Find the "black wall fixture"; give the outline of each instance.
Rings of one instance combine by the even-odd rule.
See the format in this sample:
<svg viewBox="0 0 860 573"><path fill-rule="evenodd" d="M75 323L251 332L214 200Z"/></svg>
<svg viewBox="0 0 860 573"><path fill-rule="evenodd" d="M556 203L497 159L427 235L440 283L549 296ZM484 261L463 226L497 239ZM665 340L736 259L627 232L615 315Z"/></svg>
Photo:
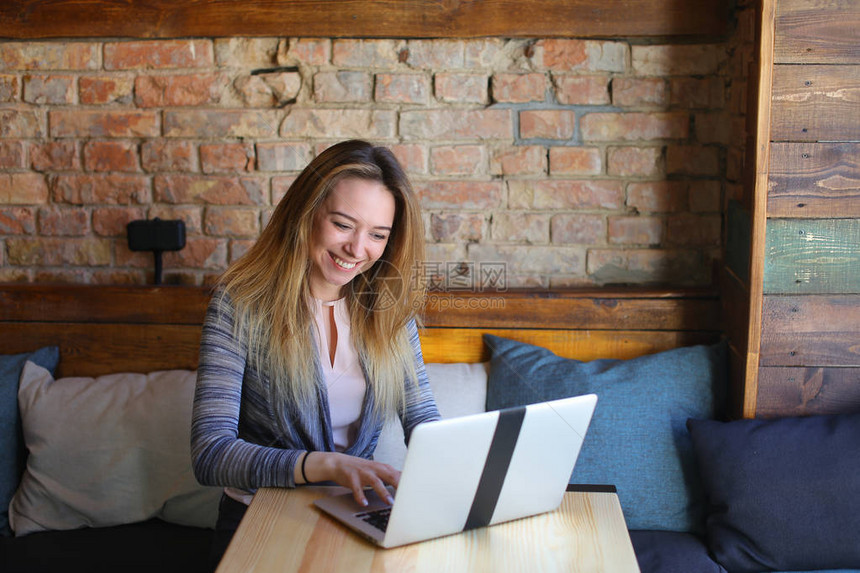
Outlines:
<svg viewBox="0 0 860 573"><path fill-rule="evenodd" d="M128 245L131 251L153 251L155 259L155 284L162 284L162 252L167 251L178 251L185 247L186 241L185 225L183 220L162 220L158 218L150 220L136 220L128 223L127 228Z"/></svg>

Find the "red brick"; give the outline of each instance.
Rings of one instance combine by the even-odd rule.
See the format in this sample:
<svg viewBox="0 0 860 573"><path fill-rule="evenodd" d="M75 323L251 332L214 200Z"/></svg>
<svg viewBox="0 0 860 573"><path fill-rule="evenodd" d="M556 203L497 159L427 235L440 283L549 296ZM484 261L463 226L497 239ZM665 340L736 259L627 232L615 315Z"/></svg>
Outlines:
<svg viewBox="0 0 860 573"><path fill-rule="evenodd" d="M210 236L245 237L255 237L260 233L259 214L257 210L224 208L208 208L204 220L204 229L206 234Z"/></svg>
<svg viewBox="0 0 860 573"><path fill-rule="evenodd" d="M240 68L252 69L257 68L269 68L276 65L279 46L279 38L256 38L238 37L236 38L215 38L214 43L214 54L217 67Z"/></svg>
<svg viewBox="0 0 860 573"><path fill-rule="evenodd" d="M547 173L547 153L545 148L541 146L517 146L515 147L506 147L494 150L490 162L490 170L493 175L538 175Z"/></svg>
<svg viewBox="0 0 860 573"><path fill-rule="evenodd" d="M424 146L416 144L400 144L390 146L390 149L406 172L412 174L426 174L428 170L428 163L427 152Z"/></svg>
<svg viewBox="0 0 860 573"><path fill-rule="evenodd" d="M528 110L520 112L520 137L525 139L534 138L561 140L569 140L574 136L576 115L573 111L563 110Z"/></svg>
<svg viewBox="0 0 860 573"><path fill-rule="evenodd" d="M614 105L627 107L644 106L664 106L668 104L668 92L665 79L661 78L613 78L612 83L612 99Z"/></svg>
<svg viewBox="0 0 860 573"><path fill-rule="evenodd" d="M500 182L450 181L434 181L415 184L416 190L424 209L444 209L448 208L469 209L490 209L498 207L501 203L502 195L502 187Z"/></svg>
<svg viewBox="0 0 860 573"><path fill-rule="evenodd" d="M487 158L485 147L477 145L463 145L459 146L443 146L431 148L430 157L431 172L440 175L474 175L486 173Z"/></svg>
<svg viewBox="0 0 860 573"><path fill-rule="evenodd" d="M372 77L369 72L347 71L332 71L320 72L314 75L314 100L321 103L342 102L370 102L372 93Z"/></svg>
<svg viewBox="0 0 860 573"><path fill-rule="evenodd" d="M229 84L229 80L226 74L207 74L159 76L138 76L135 81L135 102L137 106L142 108L157 107L196 106L219 103Z"/></svg>
<svg viewBox="0 0 860 573"><path fill-rule="evenodd" d="M279 45L278 64L283 65L297 62L315 66L324 65L331 61L332 48L330 39L300 38L298 39L290 39L288 45L283 39Z"/></svg>
<svg viewBox="0 0 860 573"><path fill-rule="evenodd" d="M602 152L599 148L567 147L551 147L549 151L549 157L550 173L555 174L580 175L596 175L602 173Z"/></svg>
<svg viewBox="0 0 860 573"><path fill-rule="evenodd" d="M619 209L623 202L622 184L616 181L594 180L539 180L535 181L509 181L509 208L566 209L592 208L599 209Z"/></svg>
<svg viewBox="0 0 860 573"><path fill-rule="evenodd" d="M295 180L297 176L277 176L272 178L271 183L272 187L271 196L271 205L277 205L287 192L290 186ZM264 225L269 221L264 215L263 221Z"/></svg>
<svg viewBox="0 0 860 573"><path fill-rule="evenodd" d="M184 250L164 253L164 266L174 268L225 269L227 260L227 240L212 238L188 238Z"/></svg>
<svg viewBox="0 0 860 573"><path fill-rule="evenodd" d="M478 39L464 40L464 46L463 67L467 69L485 69L493 67L498 58L503 57L507 42L500 38L480 38Z"/></svg>
<svg viewBox="0 0 860 573"><path fill-rule="evenodd" d="M536 244L546 244L549 239L549 219L548 215L541 213L498 211L493 215L491 226L493 239L497 241Z"/></svg>
<svg viewBox="0 0 860 573"><path fill-rule="evenodd" d="M181 220L185 223L187 235L202 234L202 224L204 207L200 206L174 205L168 205L158 204L150 207L149 212L149 217L153 218L157 217L163 220Z"/></svg>
<svg viewBox="0 0 860 573"><path fill-rule="evenodd" d="M632 45L631 57L633 70L639 75L646 76L694 75L712 75L717 72L721 64L725 61L727 48L725 44L673 44L669 45Z"/></svg>
<svg viewBox="0 0 860 573"><path fill-rule="evenodd" d="M566 105L604 105L610 103L610 98L608 89L609 81L609 76L553 75L556 97L559 102Z"/></svg>
<svg viewBox="0 0 860 573"><path fill-rule="evenodd" d="M719 181L696 181L690 183L689 192L689 198L690 210L693 212L720 212L721 208L721 186Z"/></svg>
<svg viewBox="0 0 860 573"><path fill-rule="evenodd" d="M489 102L488 89L488 76L481 74L451 73L441 72L435 75L434 81L436 98L440 101L450 103L472 103L485 104Z"/></svg>
<svg viewBox="0 0 860 573"><path fill-rule="evenodd" d="M707 216L687 214L679 214L668 218L668 242L673 245L691 247L719 246L721 237L721 215L715 215Z"/></svg>
<svg viewBox="0 0 860 573"><path fill-rule="evenodd" d="M580 125L583 141L624 141L670 139L681 139L689 137L689 115L684 112L657 112L653 113L590 113L581 118Z"/></svg>
<svg viewBox="0 0 860 573"><path fill-rule="evenodd" d="M81 238L37 238L10 238L6 240L9 263L16 265L41 266L105 266L111 263L111 255L110 240L89 237Z"/></svg>
<svg viewBox="0 0 860 573"><path fill-rule="evenodd" d="M36 229L36 219L34 209L30 207L10 207L6 208L0 208L0 232L4 235L21 235L25 234L30 235L34 234Z"/></svg>
<svg viewBox="0 0 860 573"><path fill-rule="evenodd" d="M404 45L402 41L394 40L335 39L332 44L332 62L335 66L368 68L373 67L390 68L396 66L399 60L399 54Z"/></svg>
<svg viewBox="0 0 860 573"><path fill-rule="evenodd" d="M200 153L201 168L204 173L216 173L245 172L253 170L255 157L254 148L250 143L220 143L218 144L200 144Z"/></svg>
<svg viewBox="0 0 860 573"><path fill-rule="evenodd" d="M426 104L430 94L430 81L428 77L422 74L386 74L376 74L375 92L374 97L377 102L386 103Z"/></svg>
<svg viewBox="0 0 860 573"><path fill-rule="evenodd" d="M302 84L301 76L297 73L289 72L273 73L242 76L234 80L232 86L239 96L245 107L280 107L294 102Z"/></svg>
<svg viewBox="0 0 860 573"><path fill-rule="evenodd" d="M719 149L715 147L686 145L682 146L667 146L666 169L668 174L715 175L719 175Z"/></svg>
<svg viewBox="0 0 860 573"><path fill-rule="evenodd" d="M282 122L280 132L281 136L287 138L364 138L373 140L390 139L395 135L396 123L396 112L389 110L351 109L294 109Z"/></svg>
<svg viewBox="0 0 860 573"><path fill-rule="evenodd" d="M441 140L460 140L511 139L513 135L513 119L511 110L473 110L447 109L446 110L408 111L400 113L400 134L406 139Z"/></svg>
<svg viewBox="0 0 860 573"><path fill-rule="evenodd" d="M409 53L406 62L412 68L435 70L464 68L465 63L465 44L462 40L434 39L427 40L423 39L409 40L407 48Z"/></svg>
<svg viewBox="0 0 860 573"><path fill-rule="evenodd" d="M141 147L141 162L144 170L150 172L179 171L198 171L196 148L191 142L180 140L154 139L143 143Z"/></svg>
<svg viewBox="0 0 860 573"><path fill-rule="evenodd" d="M656 217L634 216L622 216L618 217L610 217L608 223L608 234L610 243L630 245L658 245L662 242L663 234L663 219Z"/></svg>
<svg viewBox="0 0 860 573"><path fill-rule="evenodd" d="M546 97L546 79L544 74L536 73L515 74L511 73L497 73L492 78L492 93L494 101L506 103L521 103L533 101L544 101Z"/></svg>
<svg viewBox="0 0 860 573"><path fill-rule="evenodd" d="M83 209L56 207L44 207L39 210L38 219L39 234L46 236L82 236L88 233L89 227L89 213Z"/></svg>
<svg viewBox="0 0 860 573"><path fill-rule="evenodd" d="M718 77L708 77L704 78L671 78L670 83L670 104L691 108L710 108L719 109L725 105L725 80Z"/></svg>
<svg viewBox="0 0 860 573"><path fill-rule="evenodd" d="M555 244L570 244L575 245L606 244L607 228L605 218L601 215L574 213L576 214L560 214L552 216L550 223L551 235L551 242Z"/></svg>
<svg viewBox="0 0 860 573"><path fill-rule="evenodd" d="M244 255L256 242L256 240L251 240L231 239L229 245L229 262L232 263L236 261Z"/></svg>
<svg viewBox="0 0 860 573"><path fill-rule="evenodd" d="M146 273L140 271L124 270L96 270L92 272L89 284L98 285L140 285L147 284L147 280Z"/></svg>
<svg viewBox="0 0 860 573"><path fill-rule="evenodd" d="M112 42L104 44L104 66L106 70L129 69L173 69L210 67L214 65L213 47L210 40L153 40L149 41Z"/></svg>
<svg viewBox="0 0 860 573"><path fill-rule="evenodd" d="M534 61L539 67L557 71L566 71L583 70L621 72L625 70L627 54L627 45L619 42L571 39L545 39L537 41L534 47Z"/></svg>
<svg viewBox="0 0 860 573"><path fill-rule="evenodd" d="M60 174L53 180L52 187L54 201L78 205L101 204L145 204L151 202L151 191L149 178L141 175L119 174L100 174L96 175L86 174L70 175Z"/></svg>
<svg viewBox="0 0 860 573"><path fill-rule="evenodd" d="M87 283L92 275L92 271L87 268L73 268L68 270L62 269L34 269L32 282L38 284L74 284Z"/></svg>
<svg viewBox="0 0 860 573"><path fill-rule="evenodd" d="M81 76L78 86L80 103L86 105L94 105L115 103L122 104L128 104L133 100L134 79L131 75L113 74L106 76Z"/></svg>
<svg viewBox="0 0 860 573"><path fill-rule="evenodd" d="M24 145L19 141L0 140L0 169L18 169L24 167Z"/></svg>
<svg viewBox="0 0 860 573"><path fill-rule="evenodd" d="M156 137L160 135L157 111L139 111L117 110L105 111L79 110L57 110L49 112L49 119L51 127L51 136L60 138L69 137L90 137L94 138L105 137L130 138L141 137Z"/></svg>
<svg viewBox="0 0 860 573"><path fill-rule="evenodd" d="M601 283L642 283L653 282L667 284L694 285L707 283L710 279L709 270L697 251L685 250L638 249L590 249L588 255L587 269L592 278Z"/></svg>
<svg viewBox="0 0 860 573"><path fill-rule="evenodd" d="M76 143L74 140L66 140L62 141L55 141L37 144L31 144L29 152L30 156L30 163L33 169L37 171L56 171L79 170L81 166Z"/></svg>
<svg viewBox="0 0 860 573"><path fill-rule="evenodd" d="M0 74L0 103L5 103L19 100L20 82L17 76L4 74Z"/></svg>
<svg viewBox="0 0 860 573"><path fill-rule="evenodd" d="M23 78L23 100L29 103L41 105L50 104L57 105L72 104L75 100L75 78L71 76L49 75L40 75L36 76L26 75Z"/></svg>
<svg viewBox="0 0 860 573"><path fill-rule="evenodd" d="M13 205L29 205L46 203L48 198L48 188L44 176L36 173L0 173L0 204Z"/></svg>
<svg viewBox="0 0 860 573"><path fill-rule="evenodd" d="M608 174L615 176L639 176L643 177L661 175L662 157L662 148L658 147L613 147L608 150L607 156Z"/></svg>
<svg viewBox="0 0 860 573"><path fill-rule="evenodd" d="M108 171L131 172L137 172L141 170L138 164L138 152L136 143L128 141L89 141L84 146L84 167L89 171L104 172Z"/></svg>
<svg viewBox="0 0 860 573"><path fill-rule="evenodd" d="M91 70L98 69L100 65L100 44L84 42L9 42L0 44L0 69L11 70Z"/></svg>
<svg viewBox="0 0 860 573"><path fill-rule="evenodd" d="M128 223L134 220L147 219L145 208L107 207L94 209L92 213L92 225L93 231L97 236L106 237L122 237L126 236L126 230Z"/></svg>
<svg viewBox="0 0 860 573"><path fill-rule="evenodd" d="M504 246L475 244L469 246L469 259L481 262L506 262L508 282L514 273L521 274L539 273L544 274L555 274L560 269L565 269L567 273L582 275L585 269L585 249L580 247L564 246L528 246L520 245Z"/></svg>
<svg viewBox="0 0 860 573"><path fill-rule="evenodd" d="M742 116L733 117L724 112L713 112L711 113L698 113L694 115L695 133L695 138L698 143L705 144L720 144L728 146L734 141L745 141L746 118Z"/></svg>
<svg viewBox="0 0 860 573"><path fill-rule="evenodd" d="M278 135L279 113L274 111L264 110L176 110L174 111L164 111L164 137L182 137L211 139L232 138L270 138Z"/></svg>
<svg viewBox="0 0 860 573"><path fill-rule="evenodd" d="M466 213L432 213L430 220L430 230L432 239L438 241L476 242L481 240L483 236L483 227L484 219L482 215Z"/></svg>
<svg viewBox="0 0 860 573"><path fill-rule="evenodd" d="M260 171L300 171L312 160L312 153L308 144L304 143L258 143L257 147L257 166Z"/></svg>
<svg viewBox="0 0 860 573"><path fill-rule="evenodd" d="M247 178L180 175L157 175L154 182L157 201L174 204L199 203L218 205L263 205L266 200L266 191L261 180L252 178Z"/></svg>
<svg viewBox="0 0 860 573"><path fill-rule="evenodd" d="M26 109L0 108L0 138L24 139L27 138L42 138L44 132L42 115L33 110Z"/></svg>
<svg viewBox="0 0 860 573"><path fill-rule="evenodd" d="M657 182L632 183L628 186L627 195L627 206L641 212L677 212L686 210L688 202L687 183L680 181L655 181Z"/></svg>

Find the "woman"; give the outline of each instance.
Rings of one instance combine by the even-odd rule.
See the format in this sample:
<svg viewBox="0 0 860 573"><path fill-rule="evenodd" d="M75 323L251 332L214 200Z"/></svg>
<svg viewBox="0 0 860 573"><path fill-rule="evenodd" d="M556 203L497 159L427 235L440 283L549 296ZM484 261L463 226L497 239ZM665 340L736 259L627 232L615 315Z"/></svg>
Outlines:
<svg viewBox="0 0 860 573"><path fill-rule="evenodd" d="M423 259L423 228L419 205L404 172L389 150L361 141L347 141L331 147L314 159L293 183L254 246L225 272L211 301L204 323L192 424L192 455L195 474L200 483L225 487L216 528L215 558L219 560L255 490L263 486L290 487L307 483L332 482L350 488L358 504L366 505L365 487L392 501L385 485L398 486L399 471L371 460L385 417L398 413L407 439L416 424L440 418L424 370L414 313L421 305L423 293L409 275Z"/></svg>

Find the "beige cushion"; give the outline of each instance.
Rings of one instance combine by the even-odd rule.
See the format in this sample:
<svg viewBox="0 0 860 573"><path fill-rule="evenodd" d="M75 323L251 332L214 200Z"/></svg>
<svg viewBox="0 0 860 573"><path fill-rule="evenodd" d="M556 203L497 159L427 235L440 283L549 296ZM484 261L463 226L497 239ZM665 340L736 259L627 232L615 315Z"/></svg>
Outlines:
<svg viewBox="0 0 860 573"><path fill-rule="evenodd" d="M426 367L430 385L442 418L451 418L485 411L487 388L488 363L453 363L449 364L429 363ZM389 464L398 469L402 469L406 454L406 448L403 430L399 419L394 419L385 424L374 454L374 459Z"/></svg>
<svg viewBox="0 0 860 573"><path fill-rule="evenodd" d="M16 536L43 530L64 530L88 526L97 527L136 522L155 517L179 524L213 528L221 489L199 485L192 473L190 453L190 424L196 372L182 370L154 372L149 374L124 373L91 378L64 378L55 381L48 371L28 362L21 375L18 397L25 443L29 451L25 473L10 506L10 521Z"/></svg>

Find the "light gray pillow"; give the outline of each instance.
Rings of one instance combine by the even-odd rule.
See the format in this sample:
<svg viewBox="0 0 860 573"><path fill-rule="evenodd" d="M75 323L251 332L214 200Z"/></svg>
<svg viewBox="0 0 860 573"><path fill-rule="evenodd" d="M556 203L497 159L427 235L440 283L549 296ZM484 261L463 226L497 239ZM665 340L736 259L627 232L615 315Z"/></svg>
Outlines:
<svg viewBox="0 0 860 573"><path fill-rule="evenodd" d="M426 367L429 380L440 414L444 418L458 417L485 411L487 387L488 363L428 363ZM398 469L402 469L406 454L405 438L400 420L394 419L387 422L380 436L374 455L375 460L389 464Z"/></svg>
<svg viewBox="0 0 860 573"><path fill-rule="evenodd" d="M41 530L67 530L86 526L97 527L137 522L157 517L170 522L201 527L214 527L221 489L199 485L192 473L190 450L190 424L196 372L184 370L161 371L148 374L130 373L114 374L93 378L78 377L55 380L47 370L28 362L22 372L18 394L25 443L30 453L23 478L10 506L10 522L17 537Z"/></svg>

